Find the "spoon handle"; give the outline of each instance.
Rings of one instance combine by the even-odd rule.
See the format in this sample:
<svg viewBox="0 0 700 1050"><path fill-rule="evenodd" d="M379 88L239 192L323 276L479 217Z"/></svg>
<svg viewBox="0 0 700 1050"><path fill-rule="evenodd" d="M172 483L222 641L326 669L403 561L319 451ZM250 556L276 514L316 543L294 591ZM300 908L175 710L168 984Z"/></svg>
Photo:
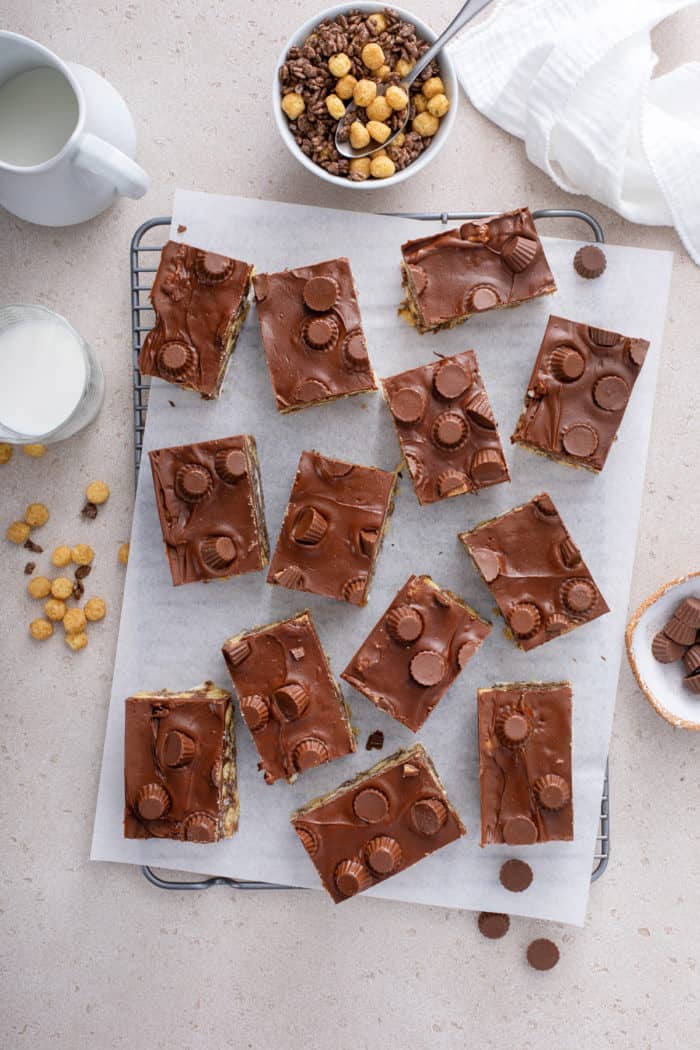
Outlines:
<svg viewBox="0 0 700 1050"><path fill-rule="evenodd" d="M418 60L404 82L407 86L411 85L425 68L437 55L454 35L458 32L488 4L491 0L467 0L451 22L434 43Z"/></svg>

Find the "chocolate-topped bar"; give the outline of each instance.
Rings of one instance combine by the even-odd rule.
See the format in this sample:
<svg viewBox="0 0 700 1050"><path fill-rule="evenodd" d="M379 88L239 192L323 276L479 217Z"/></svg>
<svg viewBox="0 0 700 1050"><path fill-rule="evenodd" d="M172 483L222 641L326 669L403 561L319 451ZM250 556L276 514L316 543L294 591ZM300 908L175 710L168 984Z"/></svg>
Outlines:
<svg viewBox="0 0 700 1050"><path fill-rule="evenodd" d="M597 472L602 470L615 438L633 388L645 359L649 343L642 339L625 337L617 333L557 317L550 316L527 389L524 408L511 441L557 460Z"/></svg>
<svg viewBox="0 0 700 1050"><path fill-rule="evenodd" d="M365 605L376 561L392 508L397 472L362 466L326 457L315 451L304 451L301 456L267 579L269 583L318 594L359 605Z"/></svg>
<svg viewBox="0 0 700 1050"><path fill-rule="evenodd" d="M407 295L406 305L412 322L421 333L454 327L476 313L500 307L514 306L557 290L529 209L523 208L509 213L465 223L458 228L406 242L402 247L402 279Z"/></svg>
<svg viewBox="0 0 700 1050"><path fill-rule="evenodd" d="M340 676L379 707L413 731L417 731L491 631L491 625L452 592L441 589L430 577L413 575L402 588Z"/></svg>
<svg viewBox="0 0 700 1050"><path fill-rule="evenodd" d="M608 612L608 607L578 549L560 517L550 496L544 492L529 502L458 536L491 591L520 649L530 650Z"/></svg>
<svg viewBox="0 0 700 1050"><path fill-rule="evenodd" d="M253 267L247 263L170 240L163 249L150 296L155 314L155 325L145 338L139 357L139 369L143 375L154 376L197 391L206 399L218 397L230 358L249 307L249 294Z"/></svg>
<svg viewBox="0 0 700 1050"><path fill-rule="evenodd" d="M157 509L174 585L225 578L262 569L268 562L268 543L255 442L251 434L150 451L149 455L152 471Z"/></svg>
<svg viewBox="0 0 700 1050"><path fill-rule="evenodd" d="M466 834L466 830L445 792L430 758L421 744L398 752L326 795L307 804L292 814L291 823L317 869L323 885L336 903L355 895L408 867Z"/></svg>
<svg viewBox="0 0 700 1050"><path fill-rule="evenodd" d="M259 767L264 773L265 780L269 785L281 778L293 783L299 773L355 751L356 745L350 722L350 715L339 688L333 677L309 612L305 611L290 619L254 629L229 638L221 648L237 694L242 716L251 733L260 757Z"/></svg>
<svg viewBox="0 0 700 1050"><path fill-rule="evenodd" d="M347 258L340 258L271 274L258 274L252 279L263 343L277 408L285 412L376 389L376 382L368 354L352 272Z"/></svg>
<svg viewBox="0 0 700 1050"><path fill-rule="evenodd" d="M136 693L125 701L125 791L124 836L128 838L166 838L206 843L232 836L238 825L239 812L233 715L230 694L207 682L184 692L161 691Z"/></svg>
<svg viewBox="0 0 700 1050"><path fill-rule="evenodd" d="M381 380L383 391L392 415L401 447L419 503L426 504L510 480L490 403L479 370L475 351L469 350Z"/></svg>
<svg viewBox="0 0 700 1050"><path fill-rule="evenodd" d="M477 691L480 769L481 825L481 846L502 842L514 846L553 841L570 841L573 837L572 771L571 766L572 692L569 682L545 683L518 683L497 684Z"/></svg>

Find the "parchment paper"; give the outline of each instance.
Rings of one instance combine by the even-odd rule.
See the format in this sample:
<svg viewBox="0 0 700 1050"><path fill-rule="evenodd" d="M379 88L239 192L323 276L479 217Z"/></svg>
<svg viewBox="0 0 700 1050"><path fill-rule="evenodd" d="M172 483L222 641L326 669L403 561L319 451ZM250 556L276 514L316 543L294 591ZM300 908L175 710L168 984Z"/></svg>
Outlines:
<svg viewBox="0 0 700 1050"><path fill-rule="evenodd" d="M292 810L415 739L424 743L469 831L469 836L370 890L370 895L449 907L502 911L579 924L584 923L604 771L619 669L672 258L669 253L606 246L608 269L601 279L587 282L576 275L571 262L579 243L547 238L544 244L559 292L514 310L488 312L453 330L421 337L395 314L400 299L399 246L405 239L430 233L433 224L382 216L180 191L175 196L171 238L253 262L260 273L346 255L352 263L372 362L380 377L413 367L434 355L476 349L514 481L420 509L407 476L402 481L366 609L266 585L264 572L217 584L172 587L158 523L149 466L145 458L139 481L91 857L321 889L318 876L287 821ZM263 783L250 734L236 713L241 799L240 831L217 845L123 840L123 700L136 690L189 687L207 678L230 687L219 646L230 634L310 608L337 676L410 573L427 573L462 596L497 626L416 736L343 683L359 733L357 753L301 775L293 786ZM144 449L252 432L258 443L270 540L276 539L300 452L307 447L366 464L392 468L401 457L388 412L378 392L282 416L275 411L255 314L252 307L231 365L223 396L215 403L154 379L152 384ZM515 848L501 845L480 849L476 688L499 680L569 680L573 683L575 842ZM571 469L509 445L535 355L550 312L651 340L651 348L602 476ZM551 494L611 608L611 613L527 654L503 637L503 621L493 615L494 603L457 540L457 533L528 499L544 489ZM522 856L534 869L533 885L516 896L501 888L497 870L508 856ZM366 752L366 736L376 728L386 734L383 752Z"/></svg>

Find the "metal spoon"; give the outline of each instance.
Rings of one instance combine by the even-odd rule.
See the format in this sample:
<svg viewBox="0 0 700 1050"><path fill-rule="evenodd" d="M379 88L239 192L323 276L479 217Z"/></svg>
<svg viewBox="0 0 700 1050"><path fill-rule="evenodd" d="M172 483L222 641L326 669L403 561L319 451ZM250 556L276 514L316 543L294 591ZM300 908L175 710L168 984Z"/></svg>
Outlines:
<svg viewBox="0 0 700 1050"><path fill-rule="evenodd" d="M491 0L467 0L452 21L435 42L418 60L406 78L401 82L401 86L408 94L411 86L421 73L439 53L452 37L460 30L488 4ZM403 131L409 119L410 106L406 106L406 116L402 124L382 143L373 142L367 146L359 149L354 149L348 140L341 140L339 136L341 128L348 122L347 117L357 109L354 101L348 105L345 113L336 126L335 137L335 147L341 155L350 159L364 157L389 146L399 133ZM385 89L383 85L378 85L378 95L383 94Z"/></svg>

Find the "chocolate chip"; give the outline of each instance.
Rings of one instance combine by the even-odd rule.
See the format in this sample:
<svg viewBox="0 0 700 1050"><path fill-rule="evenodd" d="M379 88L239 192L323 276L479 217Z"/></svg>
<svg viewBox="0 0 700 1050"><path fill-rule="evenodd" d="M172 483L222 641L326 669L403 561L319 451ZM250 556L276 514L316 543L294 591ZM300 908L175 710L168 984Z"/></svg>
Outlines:
<svg viewBox="0 0 700 1050"><path fill-rule="evenodd" d="M371 733L367 739L366 748L367 750L382 749L384 745L384 735L382 731L376 730Z"/></svg>
<svg viewBox="0 0 700 1050"><path fill-rule="evenodd" d="M35 543L31 539L27 539L24 544L24 548L29 550L34 553L43 553L43 547Z"/></svg>
<svg viewBox="0 0 700 1050"><path fill-rule="evenodd" d="M76 580L73 586L72 596L77 602L81 599L84 593L84 586L80 580Z"/></svg>
<svg viewBox="0 0 700 1050"><path fill-rule="evenodd" d="M175 402L169 399L168 400L168 404L172 407L176 407Z"/></svg>
<svg viewBox="0 0 700 1050"><path fill-rule="evenodd" d="M179 224L177 228L177 233L182 233L186 232L187 228L187 226L183 224Z"/></svg>
<svg viewBox="0 0 700 1050"><path fill-rule="evenodd" d="M79 566L75 571L75 576L76 580L82 580L90 574L92 566L88 564Z"/></svg>
<svg viewBox="0 0 700 1050"><path fill-rule="evenodd" d="M24 573L27 575L31 575L34 571L36 567L36 562L27 562L24 569Z"/></svg>
<svg viewBox="0 0 700 1050"><path fill-rule="evenodd" d="M81 511L81 517L89 520L93 520L97 517L98 511L97 505L90 501L87 501Z"/></svg>

